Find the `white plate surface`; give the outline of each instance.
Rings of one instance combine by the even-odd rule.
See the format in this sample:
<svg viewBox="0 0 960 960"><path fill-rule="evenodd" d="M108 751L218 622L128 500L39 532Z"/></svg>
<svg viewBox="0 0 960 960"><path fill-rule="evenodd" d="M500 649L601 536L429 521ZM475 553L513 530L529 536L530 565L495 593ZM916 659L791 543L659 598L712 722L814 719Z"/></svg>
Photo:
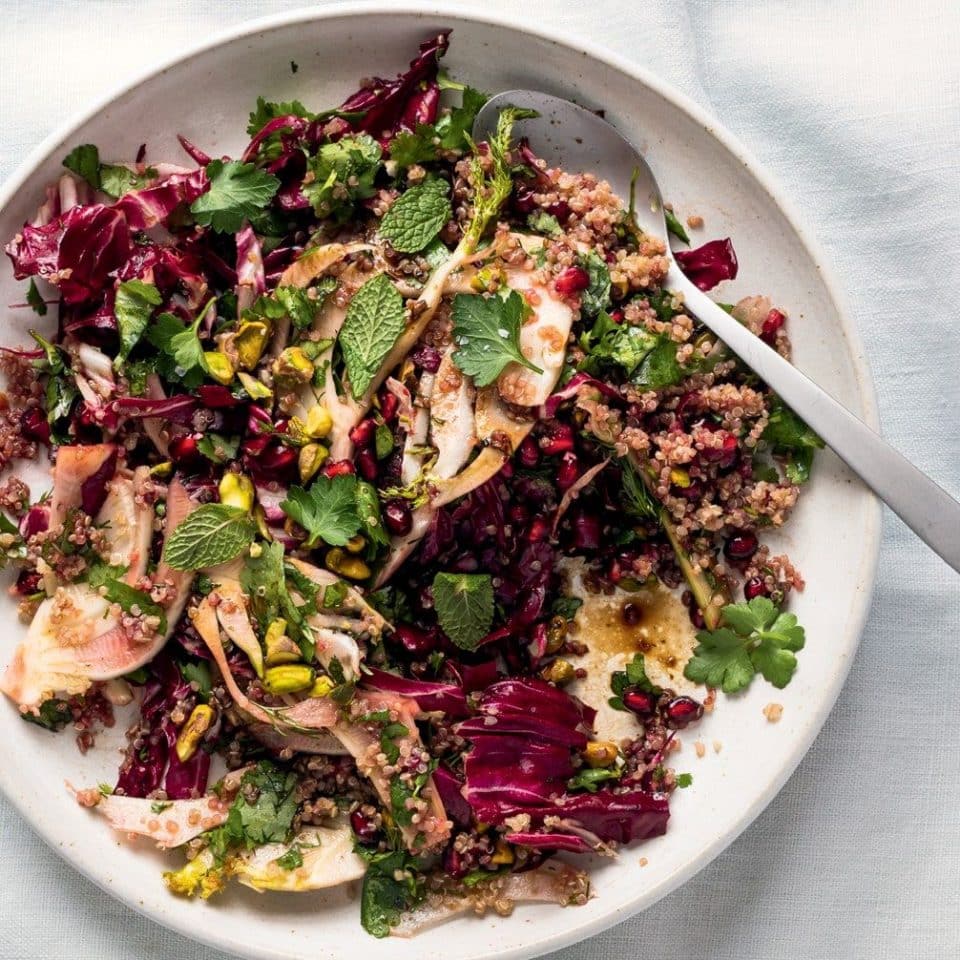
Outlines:
<svg viewBox="0 0 960 960"><path fill-rule="evenodd" d="M323 895L255 894L240 888L208 904L171 898L161 882L161 870L179 857L119 841L102 822L72 802L63 781L85 786L115 779L122 731L100 738L98 749L81 758L69 734L57 737L21 721L9 702L0 703L0 787L47 843L110 894L180 932L245 957L316 960L360 950L365 957L429 960L532 957L588 936L652 904L708 863L767 806L809 747L837 697L855 652L870 599L878 547L879 505L830 453L823 453L788 531L772 544L789 552L807 580L807 589L792 602L809 638L794 680L782 693L758 681L745 696L726 698L672 758L677 768L694 773L694 787L675 793L667 836L624 851L617 862L597 862L593 874L596 895L585 908L520 907L511 918L462 919L410 940L375 941L360 930L357 903L345 892ZM367 74L392 75L406 64L418 42L444 26L455 30L445 66L453 75L489 91L519 87L538 88L607 110L607 116L646 152L667 197L680 210L705 216L705 237L732 236L741 262L740 278L715 292L724 301L763 291L789 311L797 365L875 427L874 397L858 336L842 314L829 270L787 203L739 145L690 102L629 62L546 31L468 9L364 3L290 13L243 26L133 83L43 143L0 192L0 237L7 240L31 214L70 147L95 142L106 159L132 158L145 140L150 161L183 159L174 135L182 133L214 156L242 149L247 114L259 94L273 100L298 98L318 109L337 103ZM12 602L0 604L0 660L4 665L23 632ZM34 316L9 310L0 341L22 345ZM0 303L23 301L23 291L5 258L0 268ZM760 712L772 700L784 705L783 721L769 725ZM30 470L34 495L49 484L42 470ZM707 755L698 760L692 747L696 736L707 742Z"/></svg>

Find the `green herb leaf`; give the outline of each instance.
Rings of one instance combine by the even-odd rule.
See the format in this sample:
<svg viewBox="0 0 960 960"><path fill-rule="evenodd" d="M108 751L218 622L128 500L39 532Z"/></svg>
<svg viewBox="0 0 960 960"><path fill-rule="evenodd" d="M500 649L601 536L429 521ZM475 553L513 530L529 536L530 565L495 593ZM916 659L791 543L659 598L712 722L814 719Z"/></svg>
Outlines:
<svg viewBox="0 0 960 960"><path fill-rule="evenodd" d="M311 290L312 296L304 289L293 287L278 287L273 291L273 295L297 331L301 332L311 327L328 294L337 288L338 281L333 277L325 277L316 283Z"/></svg>
<svg viewBox="0 0 960 960"><path fill-rule="evenodd" d="M214 432L208 432L201 437L197 444L198 451L213 463L221 465L235 459L238 453L240 440L240 436L226 437Z"/></svg>
<svg viewBox="0 0 960 960"><path fill-rule="evenodd" d="M525 311L525 302L516 291L511 290L506 297L465 294L456 294L453 307L453 334L457 349L452 358L462 372L472 377L477 386L486 386L493 382L510 362L516 362L538 374L543 371L524 356L520 349L519 338L520 327Z"/></svg>
<svg viewBox="0 0 960 960"><path fill-rule="evenodd" d="M659 521L662 508L651 492L638 471L627 458L620 458L619 463L621 468L622 486L621 502L628 514L641 519L650 519Z"/></svg>
<svg viewBox="0 0 960 960"><path fill-rule="evenodd" d="M169 379L180 380L187 389L193 389L203 381L205 373L204 351L199 339L198 332L201 321L210 303L189 327L185 327L177 317L170 313L161 313L146 330L145 338L164 355L162 363L158 364L158 369Z"/></svg>
<svg viewBox="0 0 960 960"><path fill-rule="evenodd" d="M585 316L594 316L608 309L610 305L611 278L606 261L593 249L584 254L580 254L578 261L581 267L587 271L590 279L589 286L581 293L581 313Z"/></svg>
<svg viewBox="0 0 960 960"><path fill-rule="evenodd" d="M90 568L87 574L87 581L91 587L99 592L111 603L117 603L125 613L133 613L135 607L142 616L155 616L159 618L158 633L165 633L167 622L164 608L153 601L148 594L133 587L123 581L126 570L101 563Z"/></svg>
<svg viewBox="0 0 960 960"><path fill-rule="evenodd" d="M424 882L416 871L417 862L402 850L391 851L386 853L368 854L361 845L357 850L369 860L369 866L364 878L360 897L361 925L366 932L377 938L389 937L391 927L399 921L403 913L421 901L424 896Z"/></svg>
<svg viewBox="0 0 960 960"><path fill-rule="evenodd" d="M489 98L484 92L467 85L455 84L447 78L445 87L441 84L442 89L461 89L461 105L451 110L449 114L441 117L435 124L436 131L440 139L440 146L445 150L454 150L463 151L471 146L470 136L476 115Z"/></svg>
<svg viewBox="0 0 960 960"><path fill-rule="evenodd" d="M63 166L79 176L86 181L95 189L100 189L100 166L98 148L91 144L83 144L73 149L63 160Z"/></svg>
<svg viewBox="0 0 960 960"><path fill-rule="evenodd" d="M60 730L73 720L72 712L67 701L62 699L48 699L41 703L36 713L28 712L20 713L21 718L27 722L37 725L54 732Z"/></svg>
<svg viewBox="0 0 960 960"><path fill-rule="evenodd" d="M721 613L724 626L712 631L702 631L697 634L698 645L685 669L685 676L692 681L723 689L726 693L736 692L749 685L755 673L759 672L776 687L783 688L791 679L797 664L795 653L804 646L805 635L794 614L781 612L767 597L757 597L747 603L727 605Z"/></svg>
<svg viewBox="0 0 960 960"><path fill-rule="evenodd" d="M405 325L405 314L402 297L386 274L378 274L359 289L350 302L338 341L343 354L351 393L357 400L364 395L383 361L393 347Z"/></svg>
<svg viewBox="0 0 960 960"><path fill-rule="evenodd" d="M815 451L825 446L823 440L800 418L782 402L779 397L775 397L771 405L771 411L768 424L760 440L771 448L774 454L785 459L784 469L788 480L793 483L803 483L808 481Z"/></svg>
<svg viewBox="0 0 960 960"><path fill-rule="evenodd" d="M552 615L562 617L568 620L573 620L577 612L583 604L583 600L579 597L565 596L559 596L553 602L551 609Z"/></svg>
<svg viewBox="0 0 960 960"><path fill-rule="evenodd" d="M594 769L590 768L583 768L572 778L567 782L568 789L573 790L583 789L591 793L596 793L602 783L607 781L620 779L623 770L615 767Z"/></svg>
<svg viewBox="0 0 960 960"><path fill-rule="evenodd" d="M163 559L173 569L185 571L198 570L232 560L249 547L255 537L256 527L248 512L221 504L205 504L194 511L177 526L164 544Z"/></svg>
<svg viewBox="0 0 960 960"><path fill-rule="evenodd" d="M664 208L665 219L668 232L683 242L689 244L690 240L688 235L682 224L673 211L668 208Z"/></svg>
<svg viewBox="0 0 960 960"><path fill-rule="evenodd" d="M33 311L40 316L45 316L47 312L47 305L38 290L34 278L31 278L29 284L26 296L26 301Z"/></svg>
<svg viewBox="0 0 960 960"><path fill-rule="evenodd" d="M196 683L198 696L205 702L209 698L212 688L212 680L209 667L205 661L190 661L178 664L183 679L188 683Z"/></svg>
<svg viewBox="0 0 960 960"><path fill-rule="evenodd" d="M142 174L137 173L122 165L101 164L99 169L100 183L100 189L117 200L131 191L145 189L158 175L157 170L150 167L146 168Z"/></svg>
<svg viewBox="0 0 960 960"><path fill-rule="evenodd" d="M428 124L417 124L415 131L403 131L389 143L388 149L390 160L394 162L398 168L406 168L414 165L433 161L438 158L438 148L439 138L435 126Z"/></svg>
<svg viewBox="0 0 960 960"><path fill-rule="evenodd" d="M280 868L289 871L297 869L303 866L303 858L300 846L295 843L282 855L274 861Z"/></svg>
<svg viewBox="0 0 960 960"><path fill-rule="evenodd" d="M634 385L646 389L656 390L675 385L695 371L693 367L682 368L677 359L678 344L664 334L657 340L656 345L645 357L633 381Z"/></svg>
<svg viewBox="0 0 960 960"><path fill-rule="evenodd" d="M433 582L433 592L434 604L440 625L444 632L457 646L467 650L475 649L480 640L489 633L494 614L494 595L491 577L485 574L459 574L442 572L435 575Z"/></svg>
<svg viewBox="0 0 960 960"><path fill-rule="evenodd" d="M156 286L137 279L121 282L117 288L114 309L120 337L120 350L113 366L119 369L139 341L147 327L154 308L160 305L162 297Z"/></svg>
<svg viewBox="0 0 960 960"><path fill-rule="evenodd" d="M382 460L389 456L393 451L394 447L394 436L392 431L387 424L379 424L376 430L374 439L375 453L378 460Z"/></svg>
<svg viewBox="0 0 960 960"><path fill-rule="evenodd" d="M170 808L172 806L172 802L168 801L154 801L150 807L152 813L159 814Z"/></svg>
<svg viewBox="0 0 960 960"><path fill-rule="evenodd" d="M390 540L382 520L379 497L375 485L360 479L357 483L355 496L357 511L361 526L361 531L367 539L369 545L368 552L372 558L377 552L379 547L389 545Z"/></svg>
<svg viewBox="0 0 960 960"><path fill-rule="evenodd" d="M296 116L311 120L315 118L315 114L311 113L298 99L287 102L270 102L261 96L257 98L256 108L249 115L246 131L249 136L253 137L270 121L279 117L288 116Z"/></svg>
<svg viewBox="0 0 960 960"><path fill-rule="evenodd" d="M282 510L308 532L305 546L312 550L321 540L332 546L343 546L360 530L361 522L357 509L357 477L347 474L332 478L318 477L307 491L295 485L289 489L287 498L280 505Z"/></svg>
<svg viewBox="0 0 960 960"><path fill-rule="evenodd" d="M449 185L440 178L426 181L407 190L390 207L380 224L380 234L400 253L416 253L423 249L437 236L453 214L449 198Z"/></svg>
<svg viewBox="0 0 960 960"><path fill-rule="evenodd" d="M529 214L527 224L529 228L537 233L550 237L557 237L562 235L563 231L556 217L542 210Z"/></svg>
<svg viewBox="0 0 960 960"><path fill-rule="evenodd" d="M375 192L375 179L381 164L381 150L379 144L366 133L322 145L315 156L308 160L308 172L313 177L304 182L302 192L313 206L316 214L322 218L330 217L340 224L351 218L356 200L372 197Z"/></svg>
<svg viewBox="0 0 960 960"><path fill-rule="evenodd" d="M658 337L642 327L624 323L616 324L605 310L601 310L590 332L581 338L581 345L588 353L587 361L581 365L581 369L596 370L600 362L612 363L621 367L627 376L631 376L658 343Z"/></svg>
<svg viewBox="0 0 960 960"><path fill-rule="evenodd" d="M644 657L642 653L638 653L625 665L625 670L612 673L610 684L612 690L617 698L621 698L628 689L639 689L658 697L663 691L650 681L646 674Z"/></svg>
<svg viewBox="0 0 960 960"><path fill-rule="evenodd" d="M276 177L259 170L252 164L216 159L207 164L206 172L210 182L210 188L192 203L190 208L198 224L222 233L235 233L242 229L244 221L256 215L271 202L281 183Z"/></svg>
<svg viewBox="0 0 960 960"><path fill-rule="evenodd" d="M681 773L676 775L676 786L683 789L690 787L693 783L693 775L689 773Z"/></svg>

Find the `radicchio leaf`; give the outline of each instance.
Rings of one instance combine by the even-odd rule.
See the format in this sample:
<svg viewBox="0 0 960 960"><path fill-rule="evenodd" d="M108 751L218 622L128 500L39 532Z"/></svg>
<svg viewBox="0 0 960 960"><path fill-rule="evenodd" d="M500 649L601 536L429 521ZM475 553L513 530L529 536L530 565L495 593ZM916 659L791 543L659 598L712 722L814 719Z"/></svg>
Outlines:
<svg viewBox="0 0 960 960"><path fill-rule="evenodd" d="M735 251L730 238L725 238L708 242L698 248L685 251L675 251L674 256L688 278L700 289L704 291L710 290L722 281L736 278L738 271L738 263Z"/></svg>

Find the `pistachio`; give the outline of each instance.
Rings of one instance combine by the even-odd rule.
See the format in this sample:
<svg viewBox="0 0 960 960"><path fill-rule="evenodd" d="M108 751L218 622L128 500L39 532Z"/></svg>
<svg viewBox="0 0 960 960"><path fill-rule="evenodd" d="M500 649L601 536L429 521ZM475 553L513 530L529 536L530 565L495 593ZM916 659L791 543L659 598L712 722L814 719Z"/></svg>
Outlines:
<svg viewBox="0 0 960 960"><path fill-rule="evenodd" d="M324 675L317 678L309 692L310 697L318 698L327 696L334 689L335 685L332 679L328 675Z"/></svg>
<svg viewBox="0 0 960 960"><path fill-rule="evenodd" d="M329 451L325 446L315 443L308 443L299 450L298 466L301 483L306 484L317 472L328 457Z"/></svg>
<svg viewBox="0 0 960 960"><path fill-rule="evenodd" d="M211 726L214 715L213 709L205 704L199 704L193 710L178 735L175 748L178 759L183 763L189 760L195 753L203 736Z"/></svg>
<svg viewBox="0 0 960 960"><path fill-rule="evenodd" d="M371 574L370 568L358 556L350 556L342 548L336 547L327 552L325 562L326 568L339 575L352 580L366 580Z"/></svg>
<svg viewBox="0 0 960 960"><path fill-rule="evenodd" d="M173 471L173 466L172 462L168 460L154 465L150 470L150 476L154 478L165 479L169 477Z"/></svg>
<svg viewBox="0 0 960 960"><path fill-rule="evenodd" d="M583 750L583 757L588 766L595 769L609 766L615 761L618 755L618 747L613 741L590 741Z"/></svg>
<svg viewBox="0 0 960 960"><path fill-rule="evenodd" d="M253 514L259 535L268 542L273 540L273 536L267 523L265 513L262 507L258 504L254 510Z"/></svg>
<svg viewBox="0 0 960 960"><path fill-rule="evenodd" d="M301 348L296 346L286 348L274 362L272 367L272 371L276 379L284 383L295 385L309 382L313 376L314 365Z"/></svg>
<svg viewBox="0 0 960 960"><path fill-rule="evenodd" d="M247 321L242 323L234 335L233 342L238 360L238 365L245 370L253 370L259 362L265 348L269 334L269 330L266 324L260 321Z"/></svg>
<svg viewBox="0 0 960 960"><path fill-rule="evenodd" d="M491 857L490 862L497 865L505 865L512 864L515 858L512 848L508 842L502 839L498 839L495 845L495 850Z"/></svg>
<svg viewBox="0 0 960 960"><path fill-rule="evenodd" d="M310 409L307 415L304 426L305 431L310 438L315 439L323 439L329 434L333 424L332 418L327 408L321 404L317 404Z"/></svg>
<svg viewBox="0 0 960 960"><path fill-rule="evenodd" d="M224 474L219 484L218 489L221 503L225 505L238 508L250 513L254 503L254 487L252 481L246 475L230 471Z"/></svg>
<svg viewBox="0 0 960 960"><path fill-rule="evenodd" d="M299 646L286 634L287 622L280 617L271 622L265 634L264 643L266 650L265 662L268 668L283 664L295 663L301 659L301 652Z"/></svg>
<svg viewBox="0 0 960 960"><path fill-rule="evenodd" d="M314 669L304 664L289 664L272 667L266 670L263 680L263 687L269 693L277 695L300 692L313 686L316 675Z"/></svg>
<svg viewBox="0 0 960 960"><path fill-rule="evenodd" d="M364 549L367 542L365 536L358 534L348 540L345 546L346 551L352 554L360 554Z"/></svg>
<svg viewBox="0 0 960 960"><path fill-rule="evenodd" d="M563 645L567 632L567 622L565 618L558 616L554 616L550 621L547 631L547 637L546 652L549 654L557 653Z"/></svg>
<svg viewBox="0 0 960 960"><path fill-rule="evenodd" d="M267 400L272 399L273 394L269 387L248 373L241 371L236 375L244 389L251 398L257 400L262 399Z"/></svg>
<svg viewBox="0 0 960 960"><path fill-rule="evenodd" d="M670 472L670 479L672 484L683 489L689 488L692 482L689 472L681 468L673 468Z"/></svg>
<svg viewBox="0 0 960 960"><path fill-rule="evenodd" d="M228 385L234 380L235 370L231 360L223 353L218 351L205 351L204 357L207 373L218 382L224 385Z"/></svg>
<svg viewBox="0 0 960 960"><path fill-rule="evenodd" d="M558 686L562 686L572 681L575 676L575 669L569 661L558 658L552 662L540 672L541 678Z"/></svg>

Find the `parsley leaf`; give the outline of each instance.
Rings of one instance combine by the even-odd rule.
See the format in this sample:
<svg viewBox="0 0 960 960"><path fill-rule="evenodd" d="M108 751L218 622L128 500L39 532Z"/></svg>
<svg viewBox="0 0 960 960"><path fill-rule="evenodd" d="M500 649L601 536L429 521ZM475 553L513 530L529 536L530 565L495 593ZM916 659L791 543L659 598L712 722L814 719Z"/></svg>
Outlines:
<svg viewBox="0 0 960 960"><path fill-rule="evenodd" d="M798 484L806 482L809 477L815 451L825 446L823 440L799 417L776 396L771 405L771 411L768 424L761 437L761 441L771 447L774 454L785 458L785 472L789 481Z"/></svg>
<svg viewBox="0 0 960 960"><path fill-rule="evenodd" d="M581 312L586 316L594 316L607 309L610 305L611 278L606 261L593 249L578 258L579 265L587 272L590 279L589 286L581 293Z"/></svg>
<svg viewBox="0 0 960 960"><path fill-rule="evenodd" d="M308 176L302 187L303 194L311 202L318 217L329 217L342 224L352 216L355 201L373 196L375 189L374 181L381 164L381 147L366 133L322 145L315 156L308 159Z"/></svg>
<svg viewBox="0 0 960 960"><path fill-rule="evenodd" d="M690 787L693 783L693 775L689 773L679 773L675 778L677 787L684 789Z"/></svg>
<svg viewBox="0 0 960 960"><path fill-rule="evenodd" d="M290 487L287 498L280 504L282 510L308 532L308 538L303 545L310 549L316 547L321 540L332 546L343 546L360 530L361 522L357 508L357 477L347 474L329 478L321 476L315 480L308 490L295 486Z"/></svg>
<svg viewBox="0 0 960 960"><path fill-rule="evenodd" d="M325 277L315 284L312 291L314 296L310 296L307 290L295 287L283 286L276 288L273 292L273 296L280 303L295 329L301 331L308 329L313 323L327 295L336 288L338 281L333 277Z"/></svg>
<svg viewBox="0 0 960 960"><path fill-rule="evenodd" d="M363 284L351 300L339 336L339 344L343 354L351 393L357 400L366 392L381 364L396 342L405 325L405 314L402 297L386 274L379 274Z"/></svg>
<svg viewBox="0 0 960 960"><path fill-rule="evenodd" d="M434 604L440 625L444 632L457 646L472 651L490 630L494 614L494 595L491 577L485 574L461 574L440 572L436 574L433 581L433 592Z"/></svg>
<svg viewBox="0 0 960 960"><path fill-rule="evenodd" d="M62 699L48 699L41 703L36 713L28 711L20 714L21 718L27 722L35 724L53 732L61 730L66 724L72 722L73 718L72 711L67 701Z"/></svg>
<svg viewBox="0 0 960 960"><path fill-rule="evenodd" d="M683 369L677 359L677 343L664 334L657 339L655 346L645 356L633 381L634 385L646 389L656 390L675 385L695 370L691 368Z"/></svg>
<svg viewBox="0 0 960 960"><path fill-rule="evenodd" d="M239 450L240 437L236 435L230 438L211 431L204 434L197 442L197 450L214 464L224 464L236 458Z"/></svg>
<svg viewBox="0 0 960 960"><path fill-rule="evenodd" d="M209 698L212 688L212 680L209 667L206 661L198 660L178 664L183 679L188 683L197 683L197 692L201 700L205 702Z"/></svg>
<svg viewBox="0 0 960 960"><path fill-rule="evenodd" d="M117 320L120 339L120 348L114 365L118 370L139 341L147 327L154 308L160 305L162 297L156 285L136 279L120 283L116 292L114 312Z"/></svg>
<svg viewBox="0 0 960 960"><path fill-rule="evenodd" d="M210 182L209 189L193 201L190 208L198 224L210 227L218 233L235 233L242 229L244 220L256 215L271 202L281 183L276 177L259 170L252 164L216 159L207 164L206 172Z"/></svg>
<svg viewBox="0 0 960 960"><path fill-rule="evenodd" d="M658 337L644 328L625 323L617 324L605 310L601 310L591 330L580 338L581 346L588 352L588 356L580 368L594 373L603 362L615 364L622 368L627 377L632 376L658 342Z"/></svg>
<svg viewBox="0 0 960 960"><path fill-rule="evenodd" d="M622 772L621 768L612 767L608 768L582 768L575 776L569 780L567 785L570 790L584 789L590 793L596 793L600 784L606 781L620 779Z"/></svg>
<svg viewBox="0 0 960 960"><path fill-rule="evenodd" d="M277 102L267 101L262 96L257 98L256 108L249 115L246 131L249 136L253 137L270 121L279 117L292 115L311 120L316 116L311 112L298 100L286 102Z"/></svg>
<svg viewBox="0 0 960 960"><path fill-rule="evenodd" d="M423 899L425 894L423 880L415 871L418 862L402 850L367 855L363 848L359 847L358 852L363 851L370 864L363 880L360 901L361 925L366 932L377 938L389 937L391 927L400 920L401 915Z"/></svg>
<svg viewBox="0 0 960 960"><path fill-rule="evenodd" d="M457 349L452 358L462 372L473 377L476 386L486 386L493 382L510 362L516 362L538 374L543 371L524 356L520 349L519 334L525 306L523 298L512 289L506 297L465 294L456 294L453 307L453 334Z"/></svg>
<svg viewBox="0 0 960 960"><path fill-rule="evenodd" d="M555 237L563 235L563 231L556 216L541 210L529 215L527 220L527 224L529 228L537 233L550 237Z"/></svg>
<svg viewBox="0 0 960 960"><path fill-rule="evenodd" d="M439 140L435 126L428 124L418 124L415 131L403 131L389 143L389 158L401 168L405 168L413 165L432 161L438 159L438 146Z"/></svg>
<svg viewBox="0 0 960 960"><path fill-rule="evenodd" d="M124 612L131 613L135 606L143 616L155 616L159 618L158 633L166 632L167 621L163 607L153 601L148 594L131 586L122 580L126 570L100 563L95 565L88 571L87 580L90 586L99 592L111 603L118 603Z"/></svg>
<svg viewBox="0 0 960 960"><path fill-rule="evenodd" d="M685 229L680 221L672 210L668 208L664 208L665 219L668 232L684 243L690 244L689 237Z"/></svg>
<svg viewBox="0 0 960 960"><path fill-rule="evenodd" d="M433 179L414 186L403 193L388 210L380 225L380 233L398 252L415 253L423 249L437 236L453 214L449 198L449 185L443 179Z"/></svg>
<svg viewBox="0 0 960 960"><path fill-rule="evenodd" d="M100 189L101 185L100 176L100 166L98 148L91 144L84 144L76 147L62 160L63 166L79 176L86 181L95 189Z"/></svg>
<svg viewBox="0 0 960 960"><path fill-rule="evenodd" d="M567 620L573 620L577 612L583 604L583 600L579 597L565 596L558 596L553 602L551 608L551 614L555 616L560 616Z"/></svg>
<svg viewBox="0 0 960 960"><path fill-rule="evenodd" d="M722 611L723 627L710 631L702 631L697 634L698 645L684 672L688 679L714 687L719 687L726 693L736 692L748 686L758 671L774 686L782 688L788 684L797 666L795 653L804 647L805 635L794 614L781 612L769 598L757 597L745 603L727 605Z"/></svg>
<svg viewBox="0 0 960 960"><path fill-rule="evenodd" d="M38 289L34 278L31 277L26 296L26 302L31 308L36 313L40 316L46 315L47 311L47 306Z"/></svg>
<svg viewBox="0 0 960 960"><path fill-rule="evenodd" d="M627 689L638 689L649 693L656 697L663 693L661 689L652 683L646 675L644 655L638 652L626 665L624 671L617 671L611 674L610 685L615 696L608 701L611 707L618 710L626 710L622 698Z"/></svg>
<svg viewBox="0 0 960 960"><path fill-rule="evenodd" d="M172 569L185 571L196 570L226 562L233 559L250 546L256 533L255 523L247 512L234 507L213 503L200 506L177 526L164 544L163 559Z"/></svg>
<svg viewBox="0 0 960 960"><path fill-rule="evenodd" d="M131 191L146 188L152 180L156 179L158 175L157 170L151 167L146 168L142 174L137 173L122 165L101 164L99 169L100 181L100 189L112 197L118 199Z"/></svg>
<svg viewBox="0 0 960 960"><path fill-rule="evenodd" d="M180 380L187 389L193 389L203 381L206 367L203 349L198 336L199 327L206 310L204 310L189 327L185 327L175 315L165 312L160 314L148 328L145 335L146 339L164 355L157 369L168 379Z"/></svg>

